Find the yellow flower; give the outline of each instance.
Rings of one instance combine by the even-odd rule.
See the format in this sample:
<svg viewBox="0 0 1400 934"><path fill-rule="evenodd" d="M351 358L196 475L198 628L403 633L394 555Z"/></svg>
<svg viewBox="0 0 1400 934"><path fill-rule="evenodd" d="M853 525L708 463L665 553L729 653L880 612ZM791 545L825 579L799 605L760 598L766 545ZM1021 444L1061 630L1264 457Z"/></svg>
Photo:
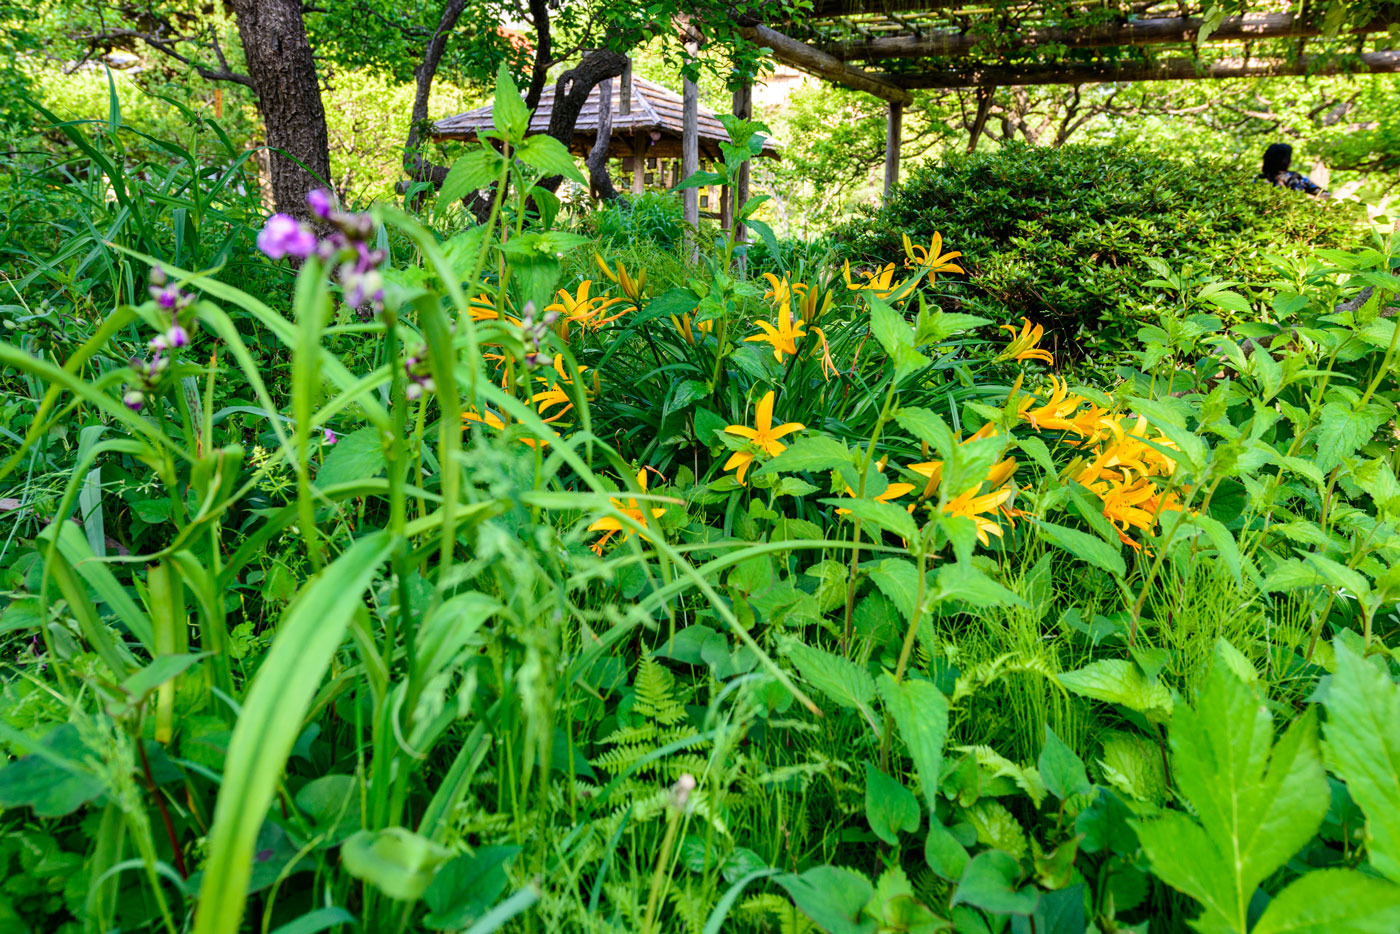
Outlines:
<svg viewBox="0 0 1400 934"><path fill-rule="evenodd" d="M777 456L787 448L778 440L788 434L806 428L801 423L786 423L775 427L772 423L772 415L775 393L770 389L757 404L755 414L755 426L751 428L743 425L731 425L724 429L725 433L748 439L751 443L751 448L756 448L769 457ZM755 457L753 450L735 451L725 464L723 470L737 469L736 479L742 485L744 481L744 475Z"/></svg>
<svg viewBox="0 0 1400 934"><path fill-rule="evenodd" d="M803 329L804 321L800 319L793 324L790 307L785 305L779 312L777 326L759 319L754 323L766 333L745 338L745 342L763 342L770 343L774 349L774 357L781 364L784 354L796 355L796 340L804 337L806 333Z"/></svg>
<svg viewBox="0 0 1400 934"><path fill-rule="evenodd" d="M943 506L944 511L954 516L962 516L973 520L977 527L977 538L984 546L989 544L988 533L1001 537L1004 533L999 524L986 517L986 514L993 513L1013 496L1014 489L1006 488L986 494L977 495L983 484L978 485L963 492Z"/></svg>
<svg viewBox="0 0 1400 934"><path fill-rule="evenodd" d="M1002 324L999 329L1008 331L1013 336L1006 349L995 359L999 361L1014 359L1019 361L1040 360L1053 367L1054 359L1051 353L1037 346L1043 337L1044 327L1040 325L1032 326L1027 318L1021 317L1022 328L1018 335L1015 325Z"/></svg>
<svg viewBox="0 0 1400 934"><path fill-rule="evenodd" d="M889 483L884 492L874 497L875 502L889 503L915 489L915 484L903 482ZM850 487L845 486L846 495L851 498L856 498L856 494ZM876 464L877 471L883 472L885 465L885 458ZM850 513L850 509L837 508L835 512L839 515L846 515Z"/></svg>
<svg viewBox="0 0 1400 934"><path fill-rule="evenodd" d="M824 379L828 379L839 375L839 372L831 357L827 338L821 328L813 326L811 330L820 339L821 369Z"/></svg>
<svg viewBox="0 0 1400 934"><path fill-rule="evenodd" d="M892 281L896 271L895 263L891 263L876 271L862 271L858 273L864 278L863 282L857 283L852 279L849 260L846 260L844 266L844 278L848 289L856 291L863 290L872 290L877 297L884 299L899 289L904 283L897 284Z"/></svg>
<svg viewBox="0 0 1400 934"><path fill-rule="evenodd" d="M625 266L621 261L617 262L615 271L605 262L599 254L595 253L595 260L605 277L621 287L625 295L635 303L640 303L645 286L647 275L646 270L640 270L635 280L630 276Z"/></svg>
<svg viewBox="0 0 1400 934"><path fill-rule="evenodd" d="M603 547L615 533L621 532L623 542L630 536L633 530L614 516L605 516L589 525L587 531L602 531L606 533L589 548L601 556ZM651 518L658 518L665 514L665 508L654 508L644 511L635 498L629 498L625 506L618 498L611 498L612 504L624 515L640 525L647 526L646 512L650 512ZM648 489L648 474L645 467L636 476L637 483L643 493ZM643 539L649 540L646 535L642 535Z"/></svg>
<svg viewBox="0 0 1400 934"><path fill-rule="evenodd" d="M494 303L492 298L483 293L469 301L468 313L472 320L478 322L496 320L503 320L519 326L521 322L518 318L503 314Z"/></svg>
<svg viewBox="0 0 1400 934"><path fill-rule="evenodd" d="M483 414L479 414L473 408L463 411L461 417L463 421L481 425L500 431L504 431L508 425L501 417L488 410ZM519 442L532 447L539 447L546 446L550 443L548 439L541 439L522 437Z"/></svg>
<svg viewBox="0 0 1400 934"><path fill-rule="evenodd" d="M764 273L763 277L768 280L770 285L763 297L772 300L775 306L780 307L789 303L794 294L805 296L809 290L806 284L799 282L793 283L789 281L785 274L781 279L773 273Z"/></svg>
<svg viewBox="0 0 1400 934"><path fill-rule="evenodd" d="M819 293L816 288L808 289L800 283L793 284L794 290L799 290L800 297L797 310L800 317L809 322L814 323L821 318L833 303L833 296L831 292Z"/></svg>
<svg viewBox="0 0 1400 934"><path fill-rule="evenodd" d="M1051 375L1051 395L1040 407L1033 407L1033 400L1029 397L1023 398L1018 405L1018 418L1027 421L1038 430L1055 430L1068 431L1089 439L1096 438L1103 430L1100 425L1107 413L1093 404L1086 411L1075 413L1087 401L1078 395L1068 393L1068 383Z"/></svg>
<svg viewBox="0 0 1400 934"><path fill-rule="evenodd" d="M680 316L671 315L670 320L683 339L693 346L696 342L695 330L708 334L713 331L714 319L709 319L693 324L691 314L684 314Z"/></svg>
<svg viewBox="0 0 1400 934"><path fill-rule="evenodd" d="M577 322L586 328L595 330L635 309L621 297L605 298L598 296L590 298L589 293L592 284L591 280L583 280L575 295L561 288L558 293L558 301L546 307L544 311L560 313L562 326L561 335L567 340L567 326L569 322ZM624 306L614 314L608 312L618 305Z"/></svg>
<svg viewBox="0 0 1400 934"><path fill-rule="evenodd" d="M911 267L924 267L928 270L930 282L934 281L936 273L949 272L965 273L964 269L951 261L963 255L961 252L942 253L942 233L934 233L928 248L912 244L907 234L902 234L905 253L907 258L905 265Z"/></svg>

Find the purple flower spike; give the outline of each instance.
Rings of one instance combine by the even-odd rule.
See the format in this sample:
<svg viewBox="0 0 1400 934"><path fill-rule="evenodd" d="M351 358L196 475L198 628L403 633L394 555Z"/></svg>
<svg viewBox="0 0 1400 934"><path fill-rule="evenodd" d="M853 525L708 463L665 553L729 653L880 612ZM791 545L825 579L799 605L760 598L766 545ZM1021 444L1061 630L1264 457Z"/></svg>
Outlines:
<svg viewBox="0 0 1400 934"><path fill-rule="evenodd" d="M274 214L257 236L257 247L270 258L276 260L289 256L300 258L306 258L316 251L317 243L315 233L288 214Z"/></svg>
<svg viewBox="0 0 1400 934"><path fill-rule="evenodd" d="M333 197L329 191L319 188L310 191L307 196L308 204L315 215L323 219L328 219L333 208Z"/></svg>
<svg viewBox="0 0 1400 934"><path fill-rule="evenodd" d="M170 329L165 332L164 337L169 348L177 348L187 346L190 340L188 333L184 328L175 323Z"/></svg>
<svg viewBox="0 0 1400 934"><path fill-rule="evenodd" d="M334 445L338 440L338 438L331 428L325 428L323 431L323 440L325 445Z"/></svg>
<svg viewBox="0 0 1400 934"><path fill-rule="evenodd" d="M123 396L123 403L132 411L138 412L142 409L145 399L144 394L138 390L132 390L127 392Z"/></svg>

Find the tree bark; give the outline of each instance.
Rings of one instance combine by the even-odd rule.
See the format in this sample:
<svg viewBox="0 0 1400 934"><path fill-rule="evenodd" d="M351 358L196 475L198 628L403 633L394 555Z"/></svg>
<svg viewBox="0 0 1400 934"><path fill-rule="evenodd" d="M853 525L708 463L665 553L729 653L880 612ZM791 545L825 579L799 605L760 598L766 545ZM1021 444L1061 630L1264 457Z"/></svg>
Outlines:
<svg viewBox="0 0 1400 934"><path fill-rule="evenodd" d="M437 188L447 176L447 168L429 163L417 148L429 119L428 109L432 85L446 45L447 38L465 9L466 0L449 0L443 11L436 29L425 47L423 59L415 69L415 95L404 155L404 167L411 180L431 182Z"/></svg>
<svg viewBox="0 0 1400 934"><path fill-rule="evenodd" d="M271 180L276 210L301 217L309 217L306 195L311 189L328 185L330 174L328 133L315 64L304 26L301 0L232 0L252 84L257 95L271 153Z"/></svg>
<svg viewBox="0 0 1400 934"><path fill-rule="evenodd" d="M579 115L593 89L603 80L620 76L628 61L625 55L605 49L598 49L586 53L577 65L562 74L557 83L548 134L563 144L566 148L570 146ZM541 187L554 192L562 181L562 177L555 176L539 182Z"/></svg>
<svg viewBox="0 0 1400 934"><path fill-rule="evenodd" d="M606 78L598 84L600 94L599 125L595 141L585 161L592 190L600 200L609 201L616 200L619 196L608 171L608 151L610 147L612 134L612 78Z"/></svg>
<svg viewBox="0 0 1400 934"><path fill-rule="evenodd" d="M536 45L530 83L525 96L525 102L532 114L538 105L546 80L552 52L551 25L548 0L529 0L529 7L531 18L536 30Z"/></svg>

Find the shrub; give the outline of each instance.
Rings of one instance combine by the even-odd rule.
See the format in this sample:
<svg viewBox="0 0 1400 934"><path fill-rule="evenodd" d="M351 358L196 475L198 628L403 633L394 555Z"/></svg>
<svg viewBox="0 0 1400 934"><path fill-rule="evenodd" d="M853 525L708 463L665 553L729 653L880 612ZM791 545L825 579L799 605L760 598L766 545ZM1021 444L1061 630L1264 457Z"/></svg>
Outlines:
<svg viewBox="0 0 1400 934"><path fill-rule="evenodd" d="M1185 163L1137 148L1078 146L1050 149L1013 144L994 152L950 156L941 164L931 161L915 168L882 209L865 208L863 216L842 226L836 234L851 252L879 262L900 252L900 232L925 242L938 230L952 249L963 251L968 277L960 299L973 309L1005 321L1024 315L1046 322L1061 340L1107 340L1117 345L1134 330L1112 327L1156 310L1161 294L1145 284L1145 257L1160 258L1175 267L1188 260L1194 269L1228 279L1267 278L1266 253L1294 255L1313 248L1354 246L1360 238L1354 206L1316 200L1252 182L1253 167L1220 160Z"/></svg>

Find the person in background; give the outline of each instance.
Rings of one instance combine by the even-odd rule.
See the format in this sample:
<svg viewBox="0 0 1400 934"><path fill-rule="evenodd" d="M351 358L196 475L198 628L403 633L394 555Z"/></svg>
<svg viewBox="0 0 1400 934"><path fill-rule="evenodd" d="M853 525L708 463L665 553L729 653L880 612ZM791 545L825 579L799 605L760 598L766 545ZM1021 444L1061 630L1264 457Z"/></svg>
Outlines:
<svg viewBox="0 0 1400 934"><path fill-rule="evenodd" d="M1327 194L1323 189L1306 176L1290 170L1292 155L1292 147L1284 143L1274 143L1267 147L1264 153L1261 172L1258 178L1276 186L1298 191L1315 196Z"/></svg>

